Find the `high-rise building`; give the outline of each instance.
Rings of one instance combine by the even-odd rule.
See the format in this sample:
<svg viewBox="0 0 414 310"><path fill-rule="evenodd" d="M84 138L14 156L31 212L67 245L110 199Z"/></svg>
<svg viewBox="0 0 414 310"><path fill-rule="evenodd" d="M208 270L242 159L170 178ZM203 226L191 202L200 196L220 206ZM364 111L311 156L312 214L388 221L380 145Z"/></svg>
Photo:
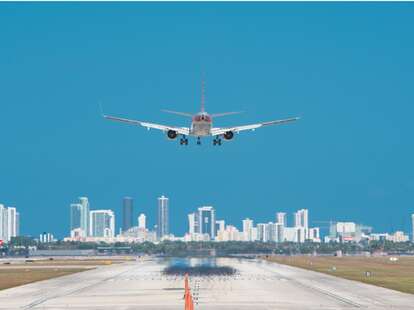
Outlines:
<svg viewBox="0 0 414 310"><path fill-rule="evenodd" d="M15 237L17 235L16 232L16 208L12 207L8 207L7 210L8 221L7 230L7 238L6 240L10 241L11 237Z"/></svg>
<svg viewBox="0 0 414 310"><path fill-rule="evenodd" d="M284 230L283 237L283 241L290 242L298 242L298 228L296 227L285 227Z"/></svg>
<svg viewBox="0 0 414 310"><path fill-rule="evenodd" d="M252 227L251 232L252 240L250 241L257 241L258 239L258 231L257 227Z"/></svg>
<svg viewBox="0 0 414 310"><path fill-rule="evenodd" d="M306 229L308 229L308 210L306 209L301 209L294 213L294 227L302 227Z"/></svg>
<svg viewBox="0 0 414 310"><path fill-rule="evenodd" d="M198 208L198 213L199 233L202 234L207 234L209 235L211 240L215 239L216 234L216 230L215 223L216 223L215 216L215 209L211 206L205 206Z"/></svg>
<svg viewBox="0 0 414 310"><path fill-rule="evenodd" d="M133 226L133 198L129 197L124 197L123 199L122 218L122 230L125 231L126 231Z"/></svg>
<svg viewBox="0 0 414 310"><path fill-rule="evenodd" d="M19 225L18 222L19 218L19 214L14 207L5 207L4 205L0 204L0 238L3 242L7 242L11 240L12 237L18 236Z"/></svg>
<svg viewBox="0 0 414 310"><path fill-rule="evenodd" d="M330 233L329 239L332 240L336 240L342 242L349 242L351 241L358 242L361 240L362 236L361 225L357 224L354 222L331 222ZM364 226L364 232L365 230L366 226L365 228Z"/></svg>
<svg viewBox="0 0 414 310"><path fill-rule="evenodd" d="M306 228L302 227L295 227L297 231L297 241L295 241L301 243L305 242L306 239L308 239L308 230Z"/></svg>
<svg viewBox="0 0 414 310"><path fill-rule="evenodd" d="M243 235L244 241L253 241L252 236L253 220L247 218L242 221L243 229Z"/></svg>
<svg viewBox="0 0 414 310"><path fill-rule="evenodd" d="M115 231L115 216L113 210L94 210L90 212L90 221L89 228L90 226L90 231L89 235L93 237L114 237Z"/></svg>
<svg viewBox="0 0 414 310"><path fill-rule="evenodd" d="M0 240L5 241L4 235L5 219L4 221L5 213L5 208L3 204L0 204Z"/></svg>
<svg viewBox="0 0 414 310"><path fill-rule="evenodd" d="M310 239L314 242L319 242L320 240L320 231L318 227L313 227L315 228L310 228L309 231L309 239Z"/></svg>
<svg viewBox="0 0 414 310"><path fill-rule="evenodd" d="M138 228L144 230L146 229L146 218L145 214L141 213L138 218Z"/></svg>
<svg viewBox="0 0 414 310"><path fill-rule="evenodd" d="M81 225L81 215L82 205L77 203L72 203L74 204L70 204L70 231L72 231L75 229L80 229Z"/></svg>
<svg viewBox="0 0 414 310"><path fill-rule="evenodd" d="M80 197L78 203L74 203L70 204L70 226L71 236L76 229L76 235L79 235L79 237L87 237L90 231L89 226L90 222L89 217L89 203L87 197Z"/></svg>
<svg viewBox="0 0 414 310"><path fill-rule="evenodd" d="M169 234L169 199L163 195L162 196L158 198L158 215L157 234L157 238L160 239Z"/></svg>
<svg viewBox="0 0 414 310"><path fill-rule="evenodd" d="M412 240L414 243L414 214L411 215L412 225Z"/></svg>
<svg viewBox="0 0 414 310"><path fill-rule="evenodd" d="M90 211L88 198L86 197L79 197L79 202L82 207L81 211L80 224L80 228L85 232L85 236L88 236L89 230L89 211Z"/></svg>
<svg viewBox="0 0 414 310"><path fill-rule="evenodd" d="M271 222L267 223L263 223L257 224L257 228L256 229L252 229L252 240L258 240L264 242L283 242L284 240L284 231L285 227L283 224L279 223L274 223Z"/></svg>
<svg viewBox="0 0 414 310"><path fill-rule="evenodd" d="M298 242L305 242L303 241L309 238L308 213L308 209L301 209L294 213L294 227L298 229L298 233L297 238L298 236Z"/></svg>
<svg viewBox="0 0 414 310"><path fill-rule="evenodd" d="M257 223L257 240L264 242L270 241L268 239L267 224L263 223L259 223L258 225Z"/></svg>
<svg viewBox="0 0 414 310"><path fill-rule="evenodd" d="M282 212L277 212L276 215L276 223L279 223L286 227L287 227L287 218L286 213Z"/></svg>
<svg viewBox="0 0 414 310"><path fill-rule="evenodd" d="M223 220L216 220L216 232L223 231L225 230L225 221Z"/></svg>
<svg viewBox="0 0 414 310"><path fill-rule="evenodd" d="M43 232L43 233L39 235L39 242L42 243L47 243L54 242L55 240L53 234L45 232Z"/></svg>
<svg viewBox="0 0 414 310"><path fill-rule="evenodd" d="M189 234L193 234L196 233L196 226L195 228L196 217L195 213L191 213L189 214L188 215L188 223L189 227L188 228L188 232Z"/></svg>
<svg viewBox="0 0 414 310"><path fill-rule="evenodd" d="M20 213L18 212L16 212L16 236L19 236L20 234Z"/></svg>
<svg viewBox="0 0 414 310"><path fill-rule="evenodd" d="M284 230L286 226L281 223L275 223L275 241L278 242L284 242Z"/></svg>

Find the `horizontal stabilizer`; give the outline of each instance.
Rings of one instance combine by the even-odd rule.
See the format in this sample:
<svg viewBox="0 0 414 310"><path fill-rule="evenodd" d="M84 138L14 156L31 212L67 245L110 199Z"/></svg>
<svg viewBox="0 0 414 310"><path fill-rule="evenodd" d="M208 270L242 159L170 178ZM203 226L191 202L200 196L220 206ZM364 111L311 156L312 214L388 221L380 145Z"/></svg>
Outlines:
<svg viewBox="0 0 414 310"><path fill-rule="evenodd" d="M239 111L237 112L229 112L217 113L210 115L213 117L218 117L237 114L243 113L243 111Z"/></svg>
<svg viewBox="0 0 414 310"><path fill-rule="evenodd" d="M173 111L169 110L162 110L160 111L168 113L182 116L190 117L194 116L190 113L182 112Z"/></svg>

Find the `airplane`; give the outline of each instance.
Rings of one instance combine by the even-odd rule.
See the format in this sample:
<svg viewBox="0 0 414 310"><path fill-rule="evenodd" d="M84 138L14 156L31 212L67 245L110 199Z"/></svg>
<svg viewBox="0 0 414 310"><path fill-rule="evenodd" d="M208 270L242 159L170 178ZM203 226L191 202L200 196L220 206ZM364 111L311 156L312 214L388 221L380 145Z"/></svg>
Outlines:
<svg viewBox="0 0 414 310"><path fill-rule="evenodd" d="M210 114L205 111L204 81L202 84L201 111L194 115L190 113L180 112L168 110L161 110L164 112L191 118L192 120L190 127L183 127L171 126L141 121L108 115L102 113L102 116L106 119L114 121L126 123L133 125L146 127L148 130L153 129L157 129L166 133L168 139L173 140L180 136L180 145L188 145L188 136L192 136L197 138L197 145L201 145L201 137L211 136L214 137L213 141L213 145L222 145L222 138L227 141L234 139L234 134L242 131L251 130L253 131L258 128L266 126L283 124L295 121L300 119L299 117L295 117L258 123L239 126L227 127L213 127L213 118L241 113L242 112L229 112Z"/></svg>

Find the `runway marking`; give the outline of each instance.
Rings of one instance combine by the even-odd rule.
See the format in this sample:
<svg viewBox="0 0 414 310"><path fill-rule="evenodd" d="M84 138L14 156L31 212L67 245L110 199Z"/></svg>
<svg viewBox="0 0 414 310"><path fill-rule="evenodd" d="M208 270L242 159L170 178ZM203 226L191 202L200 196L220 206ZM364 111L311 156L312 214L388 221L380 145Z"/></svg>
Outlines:
<svg viewBox="0 0 414 310"><path fill-rule="evenodd" d="M121 272L115 275L105 279L96 282L85 286L80 288L75 289L67 292L63 292L48 296L46 296L34 301L31 303L21 307L23 309L31 309L37 306L46 302L46 301L66 296L78 293L78 292L86 290L97 285L101 284L105 282L113 281L117 278L130 271L132 268L129 269ZM97 269L93 269L93 271L99 270ZM132 267L136 268L136 265Z"/></svg>
<svg viewBox="0 0 414 310"><path fill-rule="evenodd" d="M362 305L350 299L343 297L324 289L308 284L306 284L293 278L283 275L276 271L271 268L265 268L268 270L282 278L288 279L289 281L305 288L315 291L319 293L330 297L336 300L355 308L359 308L363 307ZM262 268L265 266L261 266ZM265 267L269 267L271 266L267 266Z"/></svg>

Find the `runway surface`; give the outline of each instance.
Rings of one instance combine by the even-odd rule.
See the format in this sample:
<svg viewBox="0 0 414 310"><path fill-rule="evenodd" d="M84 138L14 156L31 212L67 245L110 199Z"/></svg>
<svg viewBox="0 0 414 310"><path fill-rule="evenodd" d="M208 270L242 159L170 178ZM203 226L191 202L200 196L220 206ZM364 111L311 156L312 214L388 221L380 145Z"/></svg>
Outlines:
<svg viewBox="0 0 414 310"><path fill-rule="evenodd" d="M414 296L386 289L287 266L253 260L224 259L217 259L218 264L236 268L239 272L233 276L191 277L191 284L193 295L197 302L196 309L316 309L414 309ZM164 276L161 272L167 263L162 260L150 260L141 262L131 262L106 266L100 266L96 269L0 291L0 309L77 309L88 310L97 309L104 310L115 309L119 310L146 309L183 309L183 278L179 276Z"/></svg>

